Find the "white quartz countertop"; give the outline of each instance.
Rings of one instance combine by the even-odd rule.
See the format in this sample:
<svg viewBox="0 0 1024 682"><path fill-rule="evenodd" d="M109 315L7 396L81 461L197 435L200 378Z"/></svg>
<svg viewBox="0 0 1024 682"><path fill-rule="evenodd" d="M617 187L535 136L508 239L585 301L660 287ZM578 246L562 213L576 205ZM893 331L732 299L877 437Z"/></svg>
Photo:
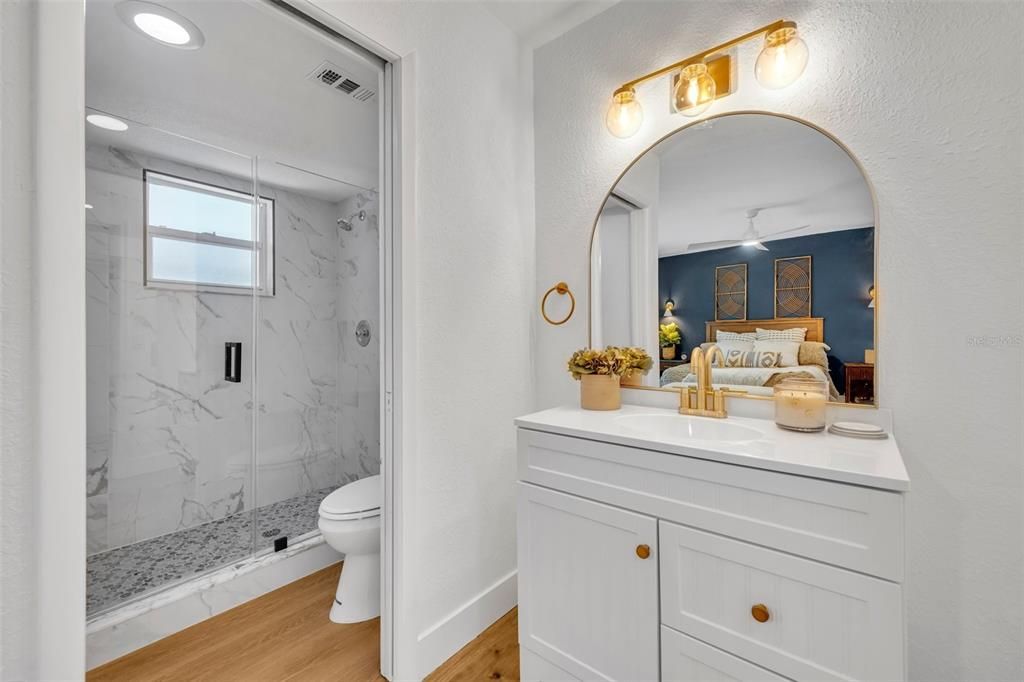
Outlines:
<svg viewBox="0 0 1024 682"><path fill-rule="evenodd" d="M729 417L724 420L680 415L674 410L624 404L618 411L592 411L573 406L557 407L517 418L514 423L521 428L576 437L738 465L896 491L909 491L909 479L895 439L875 440L848 438L827 433L797 433L778 428L773 421L740 417ZM644 419L637 419L631 415L659 415L667 424L669 415L678 419L727 423L751 429L749 439L736 441L702 440L692 437L666 435L665 429L644 429Z"/></svg>

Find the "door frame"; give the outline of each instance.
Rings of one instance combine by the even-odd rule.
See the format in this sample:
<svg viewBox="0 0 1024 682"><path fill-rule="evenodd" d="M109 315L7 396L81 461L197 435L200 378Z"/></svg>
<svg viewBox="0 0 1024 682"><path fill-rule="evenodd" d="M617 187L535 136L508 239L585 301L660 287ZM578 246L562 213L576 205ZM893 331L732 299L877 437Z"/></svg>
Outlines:
<svg viewBox="0 0 1024 682"><path fill-rule="evenodd" d="M412 102L412 57L401 57L306 0L246 0L253 3L274 5L329 29L384 62L381 84L382 110L380 144L380 329L378 334L382 362L380 399L381 473L384 480L381 533L381 673L390 680L415 678L416 638L408 608L403 567L412 516L408 503L414 470L403 452L412 417L408 399L412 386L404 370L413 361L413 280L412 273L414 120L408 102ZM48 313L53 343L80 346L80 352L55 354L67 361L42 365L41 396L53 396L53 402L39 401L38 432L60 434L61 444L41 443L39 480L42 489L59 489L63 509L84 511L86 505L84 480L85 430L84 302L67 296L67 292L81 291L85 259L84 226L85 0L68 3L41 3L47 29L36 31L37 53L49 64L60 64L66 79L39 78L44 70L34 69L36 95L44 119L52 122L47 132L38 148L35 176L46 191L45 215L36 216L45 229L40 241L52 242L55 248L36 251L37 279L48 284L36 303L42 311L60 311L69 305L75 314ZM65 512L40 517L36 542L48 571L37 610L42 648L71 654L40 665L41 676L63 678L85 677L85 523L67 525ZM80 223L84 229L71 240L60 225ZM66 562L44 560L72 552ZM67 403L67 410L51 409L55 403ZM74 428L68 428L68 414L74 414Z"/></svg>
<svg viewBox="0 0 1024 682"><path fill-rule="evenodd" d="M378 93L382 100L379 141L380 151L379 291L380 297L378 341L382 361L379 392L382 498L381 513L381 588L380 671L389 680L415 678L416 635L409 614L404 568L412 515L408 504L414 471L410 461L404 457L404 434L411 422L410 382L404 369L413 360L413 251L410 247L413 240L413 122L411 108L403 104L412 101L412 57L403 58L315 4L312 0L247 0L276 6L315 27L332 32L352 43L353 52L364 51L363 58L384 62Z"/></svg>

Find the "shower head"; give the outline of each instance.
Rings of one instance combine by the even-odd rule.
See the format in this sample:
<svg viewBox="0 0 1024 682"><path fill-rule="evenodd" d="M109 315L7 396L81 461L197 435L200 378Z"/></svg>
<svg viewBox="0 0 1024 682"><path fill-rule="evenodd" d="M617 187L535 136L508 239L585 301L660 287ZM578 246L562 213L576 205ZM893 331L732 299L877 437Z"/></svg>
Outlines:
<svg viewBox="0 0 1024 682"><path fill-rule="evenodd" d="M361 210L345 218L341 218L337 219L337 223L344 231L351 231L353 228L353 219L357 219L362 222L366 219L366 210Z"/></svg>

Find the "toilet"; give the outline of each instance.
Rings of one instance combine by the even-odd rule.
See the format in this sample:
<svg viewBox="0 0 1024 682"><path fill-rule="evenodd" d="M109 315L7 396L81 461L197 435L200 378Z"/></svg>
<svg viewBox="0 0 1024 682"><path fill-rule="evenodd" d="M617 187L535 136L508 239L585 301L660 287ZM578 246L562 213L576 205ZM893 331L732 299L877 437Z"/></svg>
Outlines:
<svg viewBox="0 0 1024 682"><path fill-rule="evenodd" d="M343 567L334 601L330 611L330 620L337 623L356 623L380 616L380 522L381 480L378 474L345 485L328 495L320 504L318 526L327 544L345 555Z"/></svg>

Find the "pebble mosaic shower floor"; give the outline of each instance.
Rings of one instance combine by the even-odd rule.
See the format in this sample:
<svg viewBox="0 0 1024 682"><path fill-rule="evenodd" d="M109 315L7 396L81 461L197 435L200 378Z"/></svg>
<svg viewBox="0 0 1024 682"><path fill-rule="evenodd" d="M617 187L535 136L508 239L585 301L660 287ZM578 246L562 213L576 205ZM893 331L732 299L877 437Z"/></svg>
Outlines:
<svg viewBox="0 0 1024 682"><path fill-rule="evenodd" d="M91 617L138 596L245 558L252 553L252 522L257 517L256 551L272 547L276 538L287 536L290 540L316 529L319 504L335 488L324 488L310 493L204 524L93 555L87 558L87 616Z"/></svg>

